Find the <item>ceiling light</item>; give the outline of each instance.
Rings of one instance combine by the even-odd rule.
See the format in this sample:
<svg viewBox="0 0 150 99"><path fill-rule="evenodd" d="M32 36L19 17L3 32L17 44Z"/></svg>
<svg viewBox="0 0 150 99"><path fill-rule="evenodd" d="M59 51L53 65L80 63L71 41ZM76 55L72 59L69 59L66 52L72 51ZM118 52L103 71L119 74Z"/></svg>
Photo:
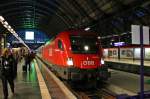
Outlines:
<svg viewBox="0 0 150 99"><path fill-rule="evenodd" d="M100 39L102 37L99 36L96 38Z"/></svg>
<svg viewBox="0 0 150 99"><path fill-rule="evenodd" d="M9 29L7 30L11 32L11 28L7 28Z"/></svg>
<svg viewBox="0 0 150 99"><path fill-rule="evenodd" d="M3 22L5 20L1 15L0 17L0 21Z"/></svg>
<svg viewBox="0 0 150 99"><path fill-rule="evenodd" d="M87 45L85 45L84 48L85 51L88 51L89 50L89 46Z"/></svg>
<svg viewBox="0 0 150 99"><path fill-rule="evenodd" d="M11 29L11 28L10 24L7 28Z"/></svg>
<svg viewBox="0 0 150 99"><path fill-rule="evenodd" d="M3 26L6 28L7 28L7 25L4 24Z"/></svg>
<svg viewBox="0 0 150 99"><path fill-rule="evenodd" d="M7 25L8 25L8 22L6 21L2 24Z"/></svg>
<svg viewBox="0 0 150 99"><path fill-rule="evenodd" d="M18 34L16 33L12 34L16 37L18 37Z"/></svg>
<svg viewBox="0 0 150 99"><path fill-rule="evenodd" d="M84 29L86 30L84 31L87 31L91 29L88 27Z"/></svg>
<svg viewBox="0 0 150 99"><path fill-rule="evenodd" d="M12 33L14 30L11 28L10 32Z"/></svg>

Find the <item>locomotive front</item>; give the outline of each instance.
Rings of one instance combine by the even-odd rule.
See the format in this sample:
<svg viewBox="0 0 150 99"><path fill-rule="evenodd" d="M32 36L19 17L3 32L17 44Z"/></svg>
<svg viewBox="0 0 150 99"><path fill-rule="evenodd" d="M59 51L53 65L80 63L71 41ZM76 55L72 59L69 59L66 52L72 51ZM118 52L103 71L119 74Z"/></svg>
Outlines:
<svg viewBox="0 0 150 99"><path fill-rule="evenodd" d="M69 66L70 79L74 80L91 79L100 79L104 77L106 77L108 71L106 70L108 69L104 69L104 62L101 57L100 50L99 52L100 45L96 36L90 35L74 35L70 35L70 49L68 49L70 53L68 53L68 58L67 63Z"/></svg>

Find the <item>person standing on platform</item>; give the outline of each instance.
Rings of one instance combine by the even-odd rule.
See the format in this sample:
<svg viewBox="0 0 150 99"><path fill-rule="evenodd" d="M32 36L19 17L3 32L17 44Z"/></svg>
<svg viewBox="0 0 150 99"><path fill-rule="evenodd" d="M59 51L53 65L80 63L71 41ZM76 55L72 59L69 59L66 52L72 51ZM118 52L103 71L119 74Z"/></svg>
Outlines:
<svg viewBox="0 0 150 99"><path fill-rule="evenodd" d="M3 89L4 97L4 99L8 99L8 82L9 84L12 92L14 95L14 58L10 50L11 49L5 49L3 54L1 58L1 62L2 70L1 68L2 75L1 76Z"/></svg>
<svg viewBox="0 0 150 99"><path fill-rule="evenodd" d="M18 60L19 58L18 53L13 50L12 52L14 59L14 80L17 76L17 70Z"/></svg>
<svg viewBox="0 0 150 99"><path fill-rule="evenodd" d="M30 52L27 52L29 53L25 55L25 63L26 67L28 67L29 72L31 69L31 61L32 61Z"/></svg>

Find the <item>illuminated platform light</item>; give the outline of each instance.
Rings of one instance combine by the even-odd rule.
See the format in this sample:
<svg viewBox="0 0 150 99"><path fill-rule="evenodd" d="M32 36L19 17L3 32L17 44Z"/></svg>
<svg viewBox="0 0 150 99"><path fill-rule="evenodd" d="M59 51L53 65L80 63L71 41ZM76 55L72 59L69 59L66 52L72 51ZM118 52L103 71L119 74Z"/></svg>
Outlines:
<svg viewBox="0 0 150 99"><path fill-rule="evenodd" d="M3 24L7 26L8 26L8 22L6 20Z"/></svg>
<svg viewBox="0 0 150 99"><path fill-rule="evenodd" d="M28 48L29 51L30 49L24 42L18 35L13 28L9 25L7 21L5 21L5 19L1 16L0 15L0 20L3 26L9 31L11 32L9 33L12 33L21 43L22 41L22 44Z"/></svg>
<svg viewBox="0 0 150 99"><path fill-rule="evenodd" d="M11 26L9 25L6 27L9 29L11 29Z"/></svg>
<svg viewBox="0 0 150 99"><path fill-rule="evenodd" d="M97 39L101 39L100 35L99 37L98 35Z"/></svg>
<svg viewBox="0 0 150 99"><path fill-rule="evenodd" d="M90 28L88 27L83 30L87 31L91 29Z"/></svg>
<svg viewBox="0 0 150 99"><path fill-rule="evenodd" d="M2 23L5 19L4 20L3 16L0 16L0 20Z"/></svg>
<svg viewBox="0 0 150 99"><path fill-rule="evenodd" d="M114 46L121 46L125 45L125 42L118 42L114 43Z"/></svg>
<svg viewBox="0 0 150 99"><path fill-rule="evenodd" d="M4 24L5 25L3 25L6 29L8 26Z"/></svg>
<svg viewBox="0 0 150 99"><path fill-rule="evenodd" d="M11 32L11 28L7 28L9 29L7 30Z"/></svg>
<svg viewBox="0 0 150 99"><path fill-rule="evenodd" d="M15 31L11 28L10 31L12 33Z"/></svg>
<svg viewBox="0 0 150 99"><path fill-rule="evenodd" d="M85 45L84 48L85 51L88 51L89 50L89 46L87 45Z"/></svg>

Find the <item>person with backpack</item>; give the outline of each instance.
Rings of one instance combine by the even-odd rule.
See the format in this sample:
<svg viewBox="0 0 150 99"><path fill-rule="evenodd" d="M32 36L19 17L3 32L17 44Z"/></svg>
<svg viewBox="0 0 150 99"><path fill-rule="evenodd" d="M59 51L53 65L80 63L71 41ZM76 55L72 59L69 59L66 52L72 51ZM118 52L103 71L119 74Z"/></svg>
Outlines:
<svg viewBox="0 0 150 99"><path fill-rule="evenodd" d="M3 89L4 97L4 99L8 99L8 82L9 84L12 92L14 95L14 86L15 88L14 83L14 76L15 78L14 71L14 67L15 63L14 62L14 58L10 50L11 49L5 49L3 54L1 58L1 64L2 70L1 68L2 75L1 76Z"/></svg>

